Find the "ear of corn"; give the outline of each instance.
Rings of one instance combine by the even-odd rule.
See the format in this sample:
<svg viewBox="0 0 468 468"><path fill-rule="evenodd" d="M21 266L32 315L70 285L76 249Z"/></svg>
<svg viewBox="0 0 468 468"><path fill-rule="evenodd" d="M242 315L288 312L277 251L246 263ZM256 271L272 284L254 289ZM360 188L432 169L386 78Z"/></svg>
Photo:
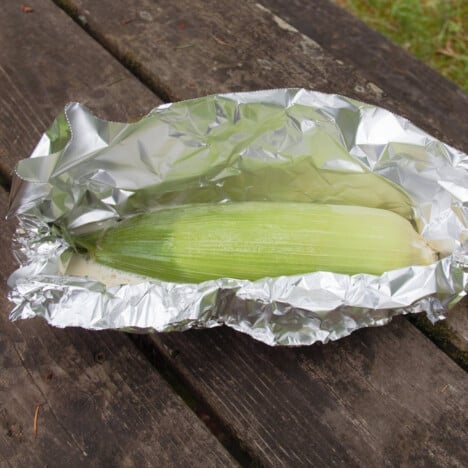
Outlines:
<svg viewBox="0 0 468 468"><path fill-rule="evenodd" d="M363 207L298 203L242 202L244 203L189 205L165 209L127 219L106 231L91 250L97 262L119 269L168 281L185 282L197 282L224 277L255 280L264 277L300 274L316 271L329 271L348 274L365 273L376 274L406 266L429 264L435 260L434 253L412 227L408 221L396 214L385 210Z"/></svg>

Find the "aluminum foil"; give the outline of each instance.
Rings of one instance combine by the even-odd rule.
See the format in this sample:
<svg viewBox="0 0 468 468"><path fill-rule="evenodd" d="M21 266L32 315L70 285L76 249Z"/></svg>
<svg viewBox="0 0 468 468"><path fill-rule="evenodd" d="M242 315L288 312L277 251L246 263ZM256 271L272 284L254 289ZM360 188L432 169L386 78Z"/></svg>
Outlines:
<svg viewBox="0 0 468 468"><path fill-rule="evenodd" d="M18 164L10 201L10 214L17 214L19 224L13 250L21 266L9 277L10 299L16 304L10 316L14 319L40 316L57 327L78 326L90 329L119 329L137 331L170 331L226 325L271 345L300 345L339 339L362 327L384 325L395 315L423 311L434 321L443 318L446 311L466 294L468 282L468 156L428 135L403 118L385 110L341 96L298 89L285 89L256 92L224 94L159 106L137 123L117 123L99 119L79 103L69 104L41 139L31 156ZM403 211L425 238L437 243L446 255L434 264L389 271L380 276L361 274L352 276L322 272L249 281L227 278L196 284L170 283L91 268L81 275L70 274L70 265L77 257L68 241L70 234L90 232L108 227L118 220L142 212L176 204L206 202L218 203L250 199L365 204Z"/></svg>

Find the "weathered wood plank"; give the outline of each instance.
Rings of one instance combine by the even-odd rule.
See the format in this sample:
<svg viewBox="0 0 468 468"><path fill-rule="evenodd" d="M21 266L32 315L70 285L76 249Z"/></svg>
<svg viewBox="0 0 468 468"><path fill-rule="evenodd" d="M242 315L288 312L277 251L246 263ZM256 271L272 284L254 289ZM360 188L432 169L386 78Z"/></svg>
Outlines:
<svg viewBox="0 0 468 468"><path fill-rule="evenodd" d="M383 106L407 117L433 134L443 137L463 149L468 142L467 137L451 129L460 116L464 116L468 98L461 92L455 90L449 104L443 102L446 97L436 93L419 106L416 99L408 100L407 96L415 88L424 93L426 83L422 78L410 88L396 86L382 90L372 80L367 72L333 57L314 41L254 1L234 2L211 0L202 1L184 0L170 1L134 0L122 2L111 0L54 0L86 24L87 29L117 57L126 63L156 91L174 101L217 92L262 89L260 88L302 87L343 94ZM318 15L313 22L325 21L331 32L334 23L332 18ZM450 110L449 115L430 113L431 105ZM379 67L385 69L386 63L381 61ZM309 8L313 10L313 2L309 2ZM365 53L366 49L361 48L358 53ZM112 15L107 14L112 7Z"/></svg>
<svg viewBox="0 0 468 468"><path fill-rule="evenodd" d="M2 221L0 233L0 253L2 260L0 298L0 465L19 466L152 466L156 463L161 466L236 466L235 462L218 441L188 408L124 334L116 332L95 333L77 329L60 330L50 327L38 319L13 323L8 321L7 312L12 308L7 298L6 278L14 268L10 246L11 227ZM4 219L7 200L6 193L0 189L0 217ZM36 405L40 405L36 436L33 432Z"/></svg>
<svg viewBox="0 0 468 468"><path fill-rule="evenodd" d="M419 314L409 317L410 321L414 324L428 336L456 362L464 369L468 372L468 298L466 295L459 304L458 304L446 314L446 320L440 321L432 324L424 313Z"/></svg>
<svg viewBox="0 0 468 468"><path fill-rule="evenodd" d="M465 454L459 454L466 440L463 409L466 387L460 370L404 320L400 320L386 328L367 330L340 342L297 350L268 348L246 337L224 330L161 336L157 344L177 370L212 407L253 453L267 463L278 465L282 462L296 465L300 463L330 464L342 462L371 465L374 460L418 464L418 457L429 464L451 462L456 466L466 464ZM415 399L412 412L408 402ZM438 416L440 425L433 425ZM122 96L123 103L129 98Z"/></svg>
<svg viewBox="0 0 468 468"><path fill-rule="evenodd" d="M402 317L384 328L365 329L337 342L294 349L270 348L237 333L224 329L217 332L197 331L160 335L153 338L190 386L204 398L247 449L256 454L262 463L269 466L466 466L468 462L466 447L468 440L466 411L468 384L465 373L444 354L436 351L433 344Z"/></svg>
<svg viewBox="0 0 468 468"><path fill-rule="evenodd" d="M27 3L34 9L32 13L23 13L19 3L14 1L2 1L2 13L0 17L0 46L1 50L0 73L0 157L0 177L8 178L18 160L28 156L41 135L66 104L71 101L78 101L87 105L102 118L127 121L143 115L161 101L137 80L99 45L87 35L60 9L47 0L32 0Z"/></svg>
<svg viewBox="0 0 468 468"><path fill-rule="evenodd" d="M439 129L440 137L461 148L468 148L467 114L468 102L468 94L434 70L409 54L402 48L396 45L330 0L261 0L260 3L303 33L310 37L337 58L356 67L387 94L414 109L414 112L420 115L419 119L430 122L433 127Z"/></svg>
<svg viewBox="0 0 468 468"><path fill-rule="evenodd" d="M456 341L455 346L460 350L468 354L468 297L465 297L461 302L461 303L454 307L453 311L449 312L447 321L449 330L456 336L452 339ZM466 361L468 367L468 358Z"/></svg>

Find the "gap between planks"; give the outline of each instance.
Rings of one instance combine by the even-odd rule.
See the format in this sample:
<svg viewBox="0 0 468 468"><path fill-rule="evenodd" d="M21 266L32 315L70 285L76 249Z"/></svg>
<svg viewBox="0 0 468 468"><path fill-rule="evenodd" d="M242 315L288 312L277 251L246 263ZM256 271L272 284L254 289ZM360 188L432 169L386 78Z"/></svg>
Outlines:
<svg viewBox="0 0 468 468"><path fill-rule="evenodd" d="M177 359L177 352L169 348L165 349L167 354L163 353L155 344L151 338L151 334L136 334L128 333L127 336L134 345L165 380L168 385L170 385L173 390L199 418L230 454L241 466L250 467L261 466L261 461L252 453L245 449L241 442L204 399L202 394L185 379L183 374L171 363L171 359Z"/></svg>
<svg viewBox="0 0 468 468"><path fill-rule="evenodd" d="M169 88L165 86L163 82L150 74L145 72L138 62L131 57L128 53L121 52L118 48L114 47L106 40L105 36L96 29L90 28L86 19L74 5L70 0L50 0L54 3L73 19L78 26L79 26L97 42L104 49L116 59L139 81L156 95L164 104L178 99L171 93Z"/></svg>

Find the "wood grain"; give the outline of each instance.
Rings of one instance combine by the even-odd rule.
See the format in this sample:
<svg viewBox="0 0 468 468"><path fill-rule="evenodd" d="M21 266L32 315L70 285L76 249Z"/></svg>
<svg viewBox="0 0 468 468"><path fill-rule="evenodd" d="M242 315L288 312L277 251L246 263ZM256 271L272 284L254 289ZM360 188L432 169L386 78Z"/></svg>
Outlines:
<svg viewBox="0 0 468 468"><path fill-rule="evenodd" d="M413 315L408 317L410 321L414 324L427 336L435 343L466 371L468 371L468 296L465 296L459 303L446 313L446 319L435 323L431 323L424 313Z"/></svg>
<svg viewBox="0 0 468 468"><path fill-rule="evenodd" d="M453 310L448 313L448 317L447 321L449 329L454 333L455 337L455 346L463 352L468 353L468 297L465 297L462 301L453 308Z"/></svg>
<svg viewBox="0 0 468 468"><path fill-rule="evenodd" d="M79 329L56 330L37 318L13 323L8 321L7 314L13 305L7 301L6 276L14 270L10 244L12 227L3 221L0 233L0 253L2 260L0 298L0 465L15 466L156 466L236 466L235 462L218 441L188 408L124 334L117 332L91 332ZM5 216L7 194L0 189L0 218ZM34 415L38 404L37 434L34 433Z"/></svg>
<svg viewBox="0 0 468 468"><path fill-rule="evenodd" d="M122 62L126 64L156 92L170 100L179 100L218 92L254 90L266 88L299 87L343 94L387 107L392 110L412 117L418 123L433 131L437 129L410 107L388 96L359 70L328 54L312 39L298 31L254 1L232 2L179 0L175 1L164 0L156 3L149 0L130 0L120 7L112 0L97 2L90 0L55 0L84 24L86 29ZM113 15L107 14L112 6Z"/></svg>
<svg viewBox="0 0 468 468"><path fill-rule="evenodd" d="M87 30L121 61L131 67L154 91L170 100L179 100L219 92L256 90L266 88L303 87L328 92L342 94L385 107L408 118L427 131L463 149L468 143L465 130L467 95L457 88L446 84L444 78L436 79L415 63L405 73L406 81L394 80L392 87L385 81L374 82L383 74L369 73L369 69L352 60L353 55L348 53L346 61L319 46L319 34L308 36L264 7L268 2L261 4L252 0L237 2L210 0L199 2L188 0L169 1L133 0L117 3L112 0L55 0L83 23ZM308 2L283 2L282 12L291 10L290 15L294 19L304 11L308 22L322 23L321 33L332 38L335 25L333 15L327 14L325 9L317 9L314 0ZM359 44L353 56L366 55L369 48ZM374 68L387 69L387 63L384 57ZM352 25L351 31L359 30L364 25L356 20ZM367 44L373 44L374 36L370 34ZM351 30L344 28L340 33L345 36ZM430 112L433 108L439 106L441 110ZM107 14L111 7L113 15ZM403 64L409 66L409 60Z"/></svg>
<svg viewBox="0 0 468 468"><path fill-rule="evenodd" d="M96 2L89 0L56 0L84 25L89 32L121 61L131 68L159 94L172 101L221 92L254 90L264 88L291 87L301 86L327 91L345 92L350 95L380 99L380 91L371 86L350 67L344 65L327 54L313 41L284 26L280 26L271 15L259 5L251 1L233 3L210 0L199 2L188 0L169 1L131 0L119 4L111 0ZM107 14L111 7L113 14Z"/></svg>
<svg viewBox="0 0 468 468"><path fill-rule="evenodd" d="M338 342L299 348L271 348L225 328L217 331L192 331L184 333L161 334L152 338L192 389L210 404L213 410L240 440L244 447L257 455L263 465L270 466L466 466L468 459L465 448L468 441L466 408L468 385L465 373L406 320L401 317L386 327L361 330Z"/></svg>
<svg viewBox="0 0 468 468"><path fill-rule="evenodd" d="M48 0L32 0L27 3L35 10L31 13L23 13L17 2L9 0L2 3L2 13L0 17L0 45L1 51L0 74L0 174L5 178L9 178L17 161L28 156L42 134L69 101L78 101L88 106L102 118L125 121L134 120L143 115L161 101L91 38L67 15Z"/></svg>

